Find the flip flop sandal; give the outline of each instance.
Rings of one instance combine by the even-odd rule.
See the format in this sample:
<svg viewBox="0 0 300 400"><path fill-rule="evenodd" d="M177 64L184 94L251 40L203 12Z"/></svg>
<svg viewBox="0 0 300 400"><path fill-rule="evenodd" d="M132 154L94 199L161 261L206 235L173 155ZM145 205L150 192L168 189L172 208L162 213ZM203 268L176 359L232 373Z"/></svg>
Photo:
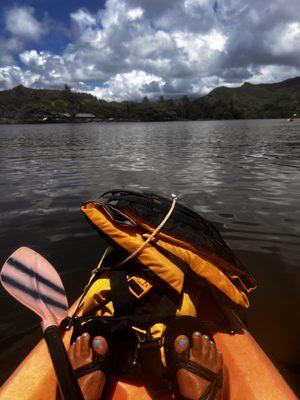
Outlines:
<svg viewBox="0 0 300 400"><path fill-rule="evenodd" d="M114 341L109 324L103 322L91 320L83 325L75 324L71 339L72 344L76 339L79 336L86 332L88 332L90 336L90 347L92 348L93 340L95 336L101 336L105 338L108 344L109 351L106 356L102 356L97 354L93 351L93 355L92 362L84 365L74 370L74 377L78 379L83 376L98 370L102 371L106 376L106 381L104 389L101 398L105 398L109 390L110 384L113 378L113 373L115 362L115 358L116 356L114 352L115 345Z"/></svg>
<svg viewBox="0 0 300 400"><path fill-rule="evenodd" d="M192 336L195 331L199 331L203 335L207 335L212 342L215 342L209 331L203 322L193 317L187 316L182 317L179 317L167 324L164 339L164 349L167 366L176 382L176 374L179 369L185 369L202 378L203 378L211 383L200 397L199 400L213 400L218 390L222 387L223 377L222 369L217 373L214 372L189 359L190 353L189 355L190 346L181 354L176 353L174 349L174 343L176 338L180 335L184 335L188 337L190 343L192 343ZM179 393L178 385L176 385L178 393ZM180 396L181 400L185 397Z"/></svg>
<svg viewBox="0 0 300 400"><path fill-rule="evenodd" d="M106 380L104 388L102 393L101 398L102 399L106 398L109 388L109 382L111 379L111 363L109 355L105 356L105 357L100 355L93 352L93 359L91 363L86 364L81 367L74 369L73 374L74 372L74 377L77 379L81 377L96 371L101 371L105 374L106 378Z"/></svg>
<svg viewBox="0 0 300 400"><path fill-rule="evenodd" d="M83 376L98 370L102 371L106 376L110 370L110 364L108 358L110 357L104 357L100 355L95 355L94 353L92 362L84 365L74 370L74 375L77 379Z"/></svg>
<svg viewBox="0 0 300 400"><path fill-rule="evenodd" d="M107 368L105 366L108 378L108 373L113 372L113 375L119 379L126 380L133 380L136 378L140 379L142 373L140 363L135 362L137 357L136 350L138 341L136 335L133 330L127 329L121 331L121 332L113 330L113 326L109 322L102 318L95 317L83 323L75 323L71 339L71 344L75 341L77 337L82 335L84 332L88 332L91 338L90 347L92 344L92 339L96 336L103 336L106 340L108 344L109 352L108 356L104 358L109 360ZM94 362L98 364L97 360Z"/></svg>

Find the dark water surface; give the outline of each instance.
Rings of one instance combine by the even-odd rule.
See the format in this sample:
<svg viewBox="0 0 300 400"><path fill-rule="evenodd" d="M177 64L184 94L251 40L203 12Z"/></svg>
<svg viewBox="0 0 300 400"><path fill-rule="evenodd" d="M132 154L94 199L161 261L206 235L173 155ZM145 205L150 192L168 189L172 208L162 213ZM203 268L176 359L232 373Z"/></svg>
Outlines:
<svg viewBox="0 0 300 400"><path fill-rule="evenodd" d="M258 281L259 287L251 297L252 307L247 316L249 328L258 341L280 366L284 374L288 370L288 378L291 382L299 377L300 353L300 171L300 122L288 124L285 120L253 120L248 121L173 122L167 123L133 123L38 125L0 125L0 201L1 213L0 236L0 264L15 249L22 245L30 246L45 255L59 269L71 302L78 296L92 267L96 264L101 248L100 240L85 220L79 209L81 202L95 199L106 190L125 186L134 189L149 189L166 194L176 193L181 201L214 222L229 245L235 250ZM1 381L5 380L18 363L32 347L39 335L38 320L0 289L1 308L0 313Z"/></svg>

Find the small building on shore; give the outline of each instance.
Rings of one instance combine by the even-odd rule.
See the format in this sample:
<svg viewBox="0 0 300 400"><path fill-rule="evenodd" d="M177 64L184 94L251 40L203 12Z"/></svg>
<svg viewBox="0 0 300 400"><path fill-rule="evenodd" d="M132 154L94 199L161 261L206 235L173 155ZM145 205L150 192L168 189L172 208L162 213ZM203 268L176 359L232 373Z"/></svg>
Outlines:
<svg viewBox="0 0 300 400"><path fill-rule="evenodd" d="M60 113L60 116L63 118L71 118L71 114L69 113Z"/></svg>
<svg viewBox="0 0 300 400"><path fill-rule="evenodd" d="M90 113L76 113L75 116L76 120L88 121L92 121L95 120L96 116L94 114Z"/></svg>

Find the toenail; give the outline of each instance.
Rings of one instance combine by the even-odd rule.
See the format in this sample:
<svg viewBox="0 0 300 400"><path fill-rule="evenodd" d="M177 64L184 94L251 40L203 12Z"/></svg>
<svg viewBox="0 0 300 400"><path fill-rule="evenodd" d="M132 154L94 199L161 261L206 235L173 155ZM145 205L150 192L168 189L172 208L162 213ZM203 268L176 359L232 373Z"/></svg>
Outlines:
<svg viewBox="0 0 300 400"><path fill-rule="evenodd" d="M81 338L81 336L78 336L76 339L76 341L79 341Z"/></svg>
<svg viewBox="0 0 300 400"><path fill-rule="evenodd" d="M186 345L188 341L186 340L188 339L183 338L181 339L179 339L179 345L184 346L182 345Z"/></svg>
<svg viewBox="0 0 300 400"><path fill-rule="evenodd" d="M98 347L102 347L103 343L101 339L94 339L93 342L94 345Z"/></svg>
<svg viewBox="0 0 300 400"><path fill-rule="evenodd" d="M198 331L197 331L193 333L195 334L193 335L197 336L201 336L201 333Z"/></svg>
<svg viewBox="0 0 300 400"><path fill-rule="evenodd" d="M88 335L88 333L86 332L82 334L83 337L87 337Z"/></svg>
<svg viewBox="0 0 300 400"><path fill-rule="evenodd" d="M207 335L203 335L203 338L209 340L209 337Z"/></svg>
<svg viewBox="0 0 300 400"><path fill-rule="evenodd" d="M210 341L210 344L214 345L216 344L212 341Z"/></svg>

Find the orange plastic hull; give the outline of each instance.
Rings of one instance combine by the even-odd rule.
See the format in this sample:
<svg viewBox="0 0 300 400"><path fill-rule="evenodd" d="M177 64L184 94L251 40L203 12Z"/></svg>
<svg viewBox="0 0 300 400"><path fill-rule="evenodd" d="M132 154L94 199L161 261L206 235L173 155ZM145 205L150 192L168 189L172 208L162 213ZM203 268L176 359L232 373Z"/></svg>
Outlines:
<svg viewBox="0 0 300 400"><path fill-rule="evenodd" d="M231 321L231 325L237 334L232 335L228 332L212 332L218 347L223 353L228 377L224 393L224 398L232 400L297 400L295 395L272 363L243 325L237 316L227 309L227 316ZM56 380L45 342L42 339L0 389L0 400L55 400L57 388ZM111 397L115 400L127 400L131 399L150 400L149 396L143 387L134 386L123 382L117 382ZM215 308L208 305L204 312L204 319L215 320L219 317ZM71 332L65 332L63 341L68 349ZM203 304L201 309L203 313Z"/></svg>

